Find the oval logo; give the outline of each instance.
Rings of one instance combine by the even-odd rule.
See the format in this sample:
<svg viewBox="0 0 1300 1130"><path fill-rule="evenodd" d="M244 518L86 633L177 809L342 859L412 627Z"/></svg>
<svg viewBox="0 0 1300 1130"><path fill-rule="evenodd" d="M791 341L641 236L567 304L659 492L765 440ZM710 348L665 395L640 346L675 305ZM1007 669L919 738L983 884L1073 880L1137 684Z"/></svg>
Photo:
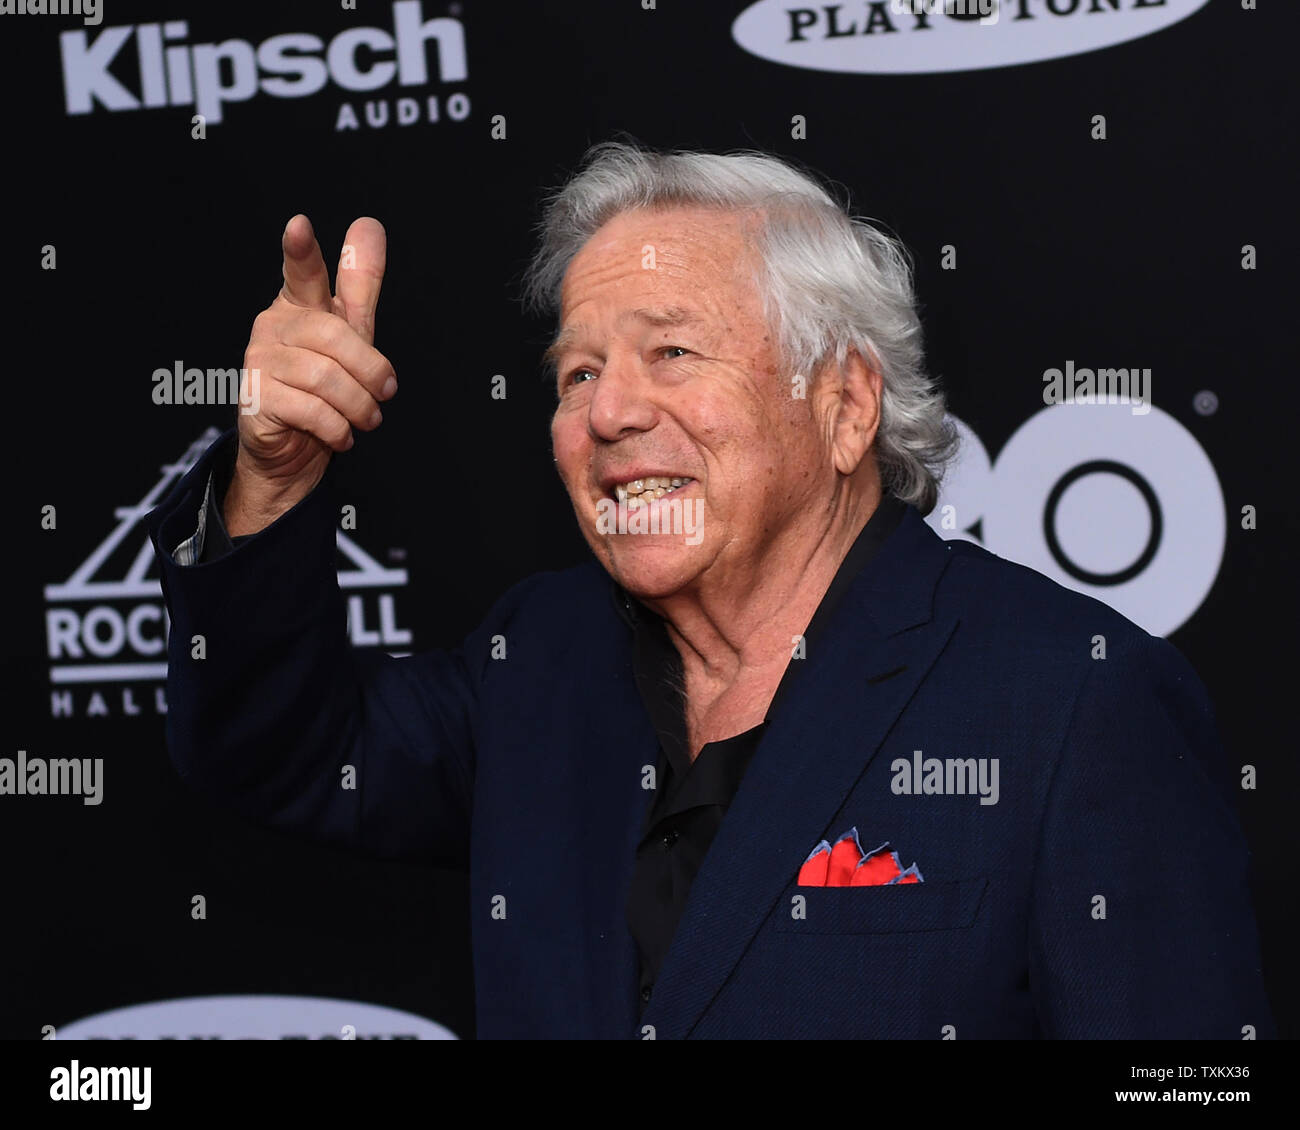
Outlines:
<svg viewBox="0 0 1300 1130"><path fill-rule="evenodd" d="M741 12L732 25L733 39L746 51L770 61L815 70L877 74L919 74L1005 67L1081 54L1140 38L1176 24L1206 5L1210 0L859 0L853 3L805 6L797 0L760 0Z"/></svg>
<svg viewBox="0 0 1300 1130"><path fill-rule="evenodd" d="M181 998L129 1006L96 1014L58 1028L54 1039L400 1039L453 1040L458 1038L449 1029L423 1017L383 1006L334 998L267 995L242 995Z"/></svg>

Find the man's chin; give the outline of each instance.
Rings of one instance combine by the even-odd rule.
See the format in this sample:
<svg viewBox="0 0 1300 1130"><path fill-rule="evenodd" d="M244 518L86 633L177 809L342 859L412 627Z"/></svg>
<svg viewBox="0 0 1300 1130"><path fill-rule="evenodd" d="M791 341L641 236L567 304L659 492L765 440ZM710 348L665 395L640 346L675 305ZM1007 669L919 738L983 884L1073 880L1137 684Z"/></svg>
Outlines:
<svg viewBox="0 0 1300 1130"><path fill-rule="evenodd" d="M651 540L623 535L605 539L600 556L606 568L617 583L630 594L640 599L656 599L673 595L691 583L701 570L698 547L683 546L679 540L674 544L651 545Z"/></svg>

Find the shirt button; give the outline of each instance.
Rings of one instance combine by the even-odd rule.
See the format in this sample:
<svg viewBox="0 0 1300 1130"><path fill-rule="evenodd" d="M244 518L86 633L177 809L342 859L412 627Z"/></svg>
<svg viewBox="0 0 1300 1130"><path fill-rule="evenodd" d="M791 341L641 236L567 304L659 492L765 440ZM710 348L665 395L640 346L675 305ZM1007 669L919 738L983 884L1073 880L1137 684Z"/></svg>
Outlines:
<svg viewBox="0 0 1300 1130"><path fill-rule="evenodd" d="M652 988L648 986L641 989L640 996L643 1003L647 1003L651 1000Z"/></svg>
<svg viewBox="0 0 1300 1130"><path fill-rule="evenodd" d="M679 836L678 831L674 829L669 831L663 838L663 843L666 848L672 848Z"/></svg>

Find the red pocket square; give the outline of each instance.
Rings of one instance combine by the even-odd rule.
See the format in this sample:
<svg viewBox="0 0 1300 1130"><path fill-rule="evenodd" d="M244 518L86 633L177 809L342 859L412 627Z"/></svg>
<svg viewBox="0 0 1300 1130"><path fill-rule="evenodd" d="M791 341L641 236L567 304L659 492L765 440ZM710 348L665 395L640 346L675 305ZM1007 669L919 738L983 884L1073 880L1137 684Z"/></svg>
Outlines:
<svg viewBox="0 0 1300 1130"><path fill-rule="evenodd" d="M897 851L889 851L888 841L868 852L863 852L855 826L837 839L833 846L824 839L813 850L800 868L797 882L799 886L840 887L906 884L923 882L923 877L915 863L903 870Z"/></svg>

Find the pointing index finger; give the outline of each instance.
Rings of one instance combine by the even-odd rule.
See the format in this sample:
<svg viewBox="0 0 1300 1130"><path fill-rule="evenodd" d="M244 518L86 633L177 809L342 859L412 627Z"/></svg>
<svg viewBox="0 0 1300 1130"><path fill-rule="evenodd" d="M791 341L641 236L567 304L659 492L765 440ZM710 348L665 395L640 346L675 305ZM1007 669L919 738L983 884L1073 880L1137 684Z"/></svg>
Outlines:
<svg viewBox="0 0 1300 1130"><path fill-rule="evenodd" d="M328 273L310 222L305 215L299 214L290 219L282 236L283 268L284 283L280 295L293 305L329 311L332 306Z"/></svg>

